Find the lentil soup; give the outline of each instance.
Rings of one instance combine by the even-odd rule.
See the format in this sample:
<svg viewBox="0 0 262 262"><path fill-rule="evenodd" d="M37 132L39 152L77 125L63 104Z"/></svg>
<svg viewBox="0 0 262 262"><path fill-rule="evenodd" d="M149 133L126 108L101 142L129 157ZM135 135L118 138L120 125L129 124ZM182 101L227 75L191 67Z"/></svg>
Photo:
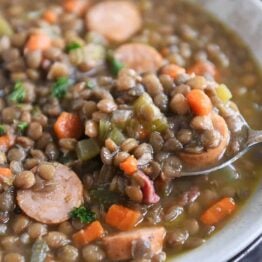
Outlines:
<svg viewBox="0 0 262 262"><path fill-rule="evenodd" d="M151 1L147 0L127 1L63 0L59 1L1 0L0 7L0 246L0 261L10 262L19 261L45 262L62 261L147 261L160 262L179 254L202 245L236 213L247 200L259 181L261 174L261 147L254 150L231 166L207 176L183 177L183 170L206 167L239 151L242 145L240 139L243 129L239 110L253 128L262 129L261 73L248 50L239 38L196 5L180 0Z"/></svg>

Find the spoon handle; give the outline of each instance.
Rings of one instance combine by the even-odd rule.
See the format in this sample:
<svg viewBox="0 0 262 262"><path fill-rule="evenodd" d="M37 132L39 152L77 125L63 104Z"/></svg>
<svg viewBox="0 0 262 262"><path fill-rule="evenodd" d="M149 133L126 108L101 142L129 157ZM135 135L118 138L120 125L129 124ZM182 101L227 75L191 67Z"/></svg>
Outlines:
<svg viewBox="0 0 262 262"><path fill-rule="evenodd" d="M262 142L262 130L250 130L249 133L249 135L247 143L248 146L251 146Z"/></svg>

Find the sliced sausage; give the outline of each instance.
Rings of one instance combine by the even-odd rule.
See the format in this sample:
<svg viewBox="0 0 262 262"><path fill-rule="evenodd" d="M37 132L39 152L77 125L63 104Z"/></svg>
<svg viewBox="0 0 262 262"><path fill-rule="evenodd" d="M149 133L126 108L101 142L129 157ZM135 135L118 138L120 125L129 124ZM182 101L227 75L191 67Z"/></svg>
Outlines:
<svg viewBox="0 0 262 262"><path fill-rule="evenodd" d="M140 73L151 72L157 71L163 64L163 59L159 52L154 48L150 46L145 44L135 43L128 43L130 44L125 44L121 46L117 49L115 53L115 57L128 67L133 69Z"/></svg>
<svg viewBox="0 0 262 262"><path fill-rule="evenodd" d="M216 130L221 134L222 138L222 139L218 147L210 149L205 152L197 154L187 153L181 153L180 156L181 160L189 167L197 170L202 168L213 164L220 160L223 155L225 151L229 141L230 135L227 125L224 119L220 116L214 113L213 113L211 117L214 128Z"/></svg>
<svg viewBox="0 0 262 262"><path fill-rule="evenodd" d="M163 242L166 234L166 230L162 227L149 227L147 228L143 228L125 232L118 233L114 235L108 236L103 239L103 243L109 259L115 261L127 260L132 258L132 243L137 240L141 239L145 240L150 241L150 247L152 256L161 252L163 247Z"/></svg>
<svg viewBox="0 0 262 262"><path fill-rule="evenodd" d="M18 204L25 214L34 219L42 223L49 224L55 224L63 222L69 219L69 214L71 210L75 207L79 207L83 201L83 187L81 182L77 175L67 167L63 165L56 163L52 163L55 168L55 172L54 177L52 181L54 184L54 188L50 192L44 190L37 191L33 188L26 190L17 190L17 198Z"/></svg>
<svg viewBox="0 0 262 262"><path fill-rule="evenodd" d="M86 20L87 26L91 31L95 31L101 34L111 41L116 42L121 42L125 41L129 38L141 28L142 22L141 16L137 8L132 2L128 1L108 1L106 2L99 3L89 9Z"/></svg>

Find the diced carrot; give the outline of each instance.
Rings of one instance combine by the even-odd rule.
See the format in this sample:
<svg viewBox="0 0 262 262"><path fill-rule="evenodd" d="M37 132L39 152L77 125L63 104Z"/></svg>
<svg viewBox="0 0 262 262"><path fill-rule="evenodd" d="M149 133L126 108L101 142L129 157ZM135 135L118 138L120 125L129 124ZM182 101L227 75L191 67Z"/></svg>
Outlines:
<svg viewBox="0 0 262 262"><path fill-rule="evenodd" d="M49 23L51 24L55 24L56 23L58 18L56 13L54 11L50 10L46 10L43 14L43 19Z"/></svg>
<svg viewBox="0 0 262 262"><path fill-rule="evenodd" d="M13 175L10 169L8 168L0 167L0 177L7 177L7 178L12 176Z"/></svg>
<svg viewBox="0 0 262 262"><path fill-rule="evenodd" d="M64 0L64 2L63 6L66 11L71 13L75 13L79 15L82 15L85 11L86 10L88 1L78 0Z"/></svg>
<svg viewBox="0 0 262 262"><path fill-rule="evenodd" d="M161 71L162 74L168 75L174 79L175 79L181 74L185 73L186 71L185 69L181 67L174 64L170 64L165 66L164 66Z"/></svg>
<svg viewBox="0 0 262 262"><path fill-rule="evenodd" d="M121 162L119 166L122 171L124 171L124 173L128 175L132 175L133 173L137 171L138 167L137 169L137 159L133 156L129 156L127 159L122 162Z"/></svg>
<svg viewBox="0 0 262 262"><path fill-rule="evenodd" d="M3 182L9 185L11 185L13 180L13 174L9 168L0 167L0 182Z"/></svg>
<svg viewBox="0 0 262 262"><path fill-rule="evenodd" d="M0 136L0 151L6 152L14 143L15 139L15 137L10 135L3 135L5 136Z"/></svg>
<svg viewBox="0 0 262 262"><path fill-rule="evenodd" d="M51 46L51 41L50 37L43 33L37 33L32 35L31 35L28 40L25 47L25 51L34 51L38 50L43 51L47 49Z"/></svg>
<svg viewBox="0 0 262 262"><path fill-rule="evenodd" d="M190 106L193 112L197 115L203 116L204 115L208 115L212 110L212 104L210 99L202 90L196 89L192 89L187 95L187 99Z"/></svg>
<svg viewBox="0 0 262 262"><path fill-rule="evenodd" d="M205 61L199 61L197 62L187 70L189 74L195 73L196 75L200 75L204 76L207 75L211 75L214 79L219 80L220 76L219 72L216 68L211 62Z"/></svg>
<svg viewBox="0 0 262 262"><path fill-rule="evenodd" d="M94 221L86 227L87 228L82 229L74 234L73 234L72 238L74 243L77 247L80 247L86 245L95 240L103 236L104 232L104 230L102 226L99 221Z"/></svg>
<svg viewBox="0 0 262 262"><path fill-rule="evenodd" d="M139 221L141 217L141 216L140 212L127 208L123 206L115 204L111 206L106 214L105 219L106 223L110 225L111 226L123 231L132 229Z"/></svg>
<svg viewBox="0 0 262 262"><path fill-rule="evenodd" d="M225 197L227 198L224 198L213 205L202 214L201 218L200 218L203 223L207 225L214 225L220 222L224 219L234 211L236 207L236 205L233 199L234 198Z"/></svg>
<svg viewBox="0 0 262 262"><path fill-rule="evenodd" d="M58 117L54 125L54 130L56 135L59 139L64 138L73 138L78 139L81 137L83 129L82 128L82 124L80 119L78 115L70 113L64 112Z"/></svg>

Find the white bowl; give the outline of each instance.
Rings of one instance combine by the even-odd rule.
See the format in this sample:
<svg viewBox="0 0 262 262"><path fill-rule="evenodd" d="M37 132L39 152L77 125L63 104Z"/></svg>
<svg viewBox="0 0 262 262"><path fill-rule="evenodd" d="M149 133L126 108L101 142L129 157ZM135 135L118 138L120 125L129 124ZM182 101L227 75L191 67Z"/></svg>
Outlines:
<svg viewBox="0 0 262 262"><path fill-rule="evenodd" d="M171 260L181 262L222 262L227 261L232 258L244 249L262 234L262 184L261 182L256 191L251 197L246 205L225 225L223 229L210 238L204 245L191 251L185 253ZM200 4L239 35L249 47L260 66L262 66L262 1L258 0L190 0Z"/></svg>

